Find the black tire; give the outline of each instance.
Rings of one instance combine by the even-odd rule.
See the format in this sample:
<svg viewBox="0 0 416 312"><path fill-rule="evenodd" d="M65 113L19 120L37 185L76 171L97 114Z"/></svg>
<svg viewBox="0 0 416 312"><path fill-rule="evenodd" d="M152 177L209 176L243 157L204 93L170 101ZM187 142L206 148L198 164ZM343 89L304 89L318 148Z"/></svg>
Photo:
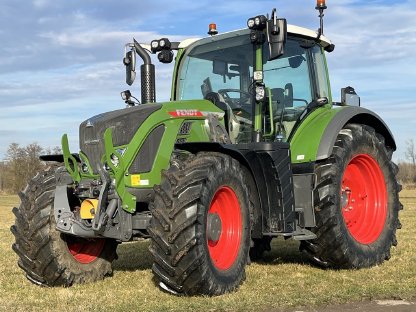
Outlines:
<svg viewBox="0 0 416 312"><path fill-rule="evenodd" d="M328 159L316 164L317 185L314 196L317 227L313 231L318 235L316 239L302 242L300 248L317 264L324 267L341 268L359 268L368 267L379 264L389 259L391 246L397 246L396 229L400 227L398 213L402 206L399 201L399 193L401 188L396 179L398 168L391 160L392 151L386 148L383 137L375 132L373 128L357 124L348 124L339 134L335 143L332 156ZM360 209L359 205L366 206L371 213L357 214ZM376 198L382 204L376 204L372 198ZM364 219L368 222L372 226L365 226Z"/></svg>
<svg viewBox="0 0 416 312"><path fill-rule="evenodd" d="M248 262L250 242L250 217L248 192L239 163L230 157L219 153L201 153L196 156L191 156L187 161L173 160L169 170L163 172L161 185L155 187L155 198L150 207L153 216L148 229L151 238L150 251L154 258L153 271L161 286L179 294L190 295L220 295L234 290L245 280L245 266ZM224 258L217 258L212 250L222 242L222 237L217 240L213 239L208 242L208 210L215 205L214 195L219 196L224 192L236 199L227 208L237 206L236 210L231 209L228 211L240 211L232 216L241 221L238 226L241 235L239 239L231 239L230 242L238 242L231 246L236 248L234 254L225 252ZM216 242L219 244L212 247L207 246ZM223 223L221 231L228 226ZM219 217L223 222L228 218ZM221 217L222 209L217 215ZM226 264L223 259L228 259Z"/></svg>
<svg viewBox="0 0 416 312"><path fill-rule="evenodd" d="M23 192L19 194L21 201L19 208L14 208L13 212L16 218L11 230L15 237L15 243L11 246L19 257L18 264L25 272L28 279L35 284L50 286L69 286L76 283L82 283L95 281L103 279L107 275L111 275L112 271L111 264L115 257L117 244L114 240L85 240L62 234L55 229L56 224L53 212L53 205L56 182L54 169L50 168L45 171L37 174L28 184ZM101 244L100 252L94 260L87 258L80 258L83 263L77 260L70 252L68 246L75 243L90 246L97 243Z"/></svg>

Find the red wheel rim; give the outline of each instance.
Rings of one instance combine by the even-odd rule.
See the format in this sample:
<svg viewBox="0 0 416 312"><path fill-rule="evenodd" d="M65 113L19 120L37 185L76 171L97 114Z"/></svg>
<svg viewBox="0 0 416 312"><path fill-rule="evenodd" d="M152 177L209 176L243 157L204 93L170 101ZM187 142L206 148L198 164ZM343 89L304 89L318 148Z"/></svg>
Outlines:
<svg viewBox="0 0 416 312"><path fill-rule="evenodd" d="M240 205L235 192L229 187L223 186L218 189L213 198L209 209L208 214L216 214L221 221L221 231L218 240L211 240L207 234L208 249L212 262L217 269L222 270L227 270L234 264L238 256L241 242L242 232L242 219Z"/></svg>
<svg viewBox="0 0 416 312"><path fill-rule="evenodd" d="M365 244L370 244L376 241L383 230L387 216L387 192L383 173L375 159L366 154L360 154L351 159L347 166L342 179L341 200L342 214L349 233L360 243Z"/></svg>
<svg viewBox="0 0 416 312"><path fill-rule="evenodd" d="M89 240L72 237L68 237L66 238L68 249L73 257L76 261L83 264L87 264L92 262L96 260L101 253L104 247L105 243L105 239L93 239Z"/></svg>

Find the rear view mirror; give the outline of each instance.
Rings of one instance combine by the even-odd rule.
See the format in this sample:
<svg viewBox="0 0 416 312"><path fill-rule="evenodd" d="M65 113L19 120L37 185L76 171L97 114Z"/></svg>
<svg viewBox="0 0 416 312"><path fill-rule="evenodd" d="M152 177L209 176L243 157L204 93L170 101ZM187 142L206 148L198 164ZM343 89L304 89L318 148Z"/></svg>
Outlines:
<svg viewBox="0 0 416 312"><path fill-rule="evenodd" d="M348 86L349 87L343 88L341 90L341 103L342 105L355 106L360 106L360 98L352 87Z"/></svg>
<svg viewBox="0 0 416 312"><path fill-rule="evenodd" d="M289 63L289 66L292 68L298 68L302 63L305 60L303 56L302 55L298 55L298 56L291 57L288 59Z"/></svg>
<svg viewBox="0 0 416 312"><path fill-rule="evenodd" d="M136 65L136 58L135 51L133 50L126 52L125 57L123 60L123 62L126 67L126 82L128 85L132 85L135 79L136 75L135 69Z"/></svg>
<svg viewBox="0 0 416 312"><path fill-rule="evenodd" d="M281 19L276 17L276 12L274 8L273 10L271 19L267 21L267 34L269 46L269 61L276 59L284 54L284 46L286 42L287 34L287 23L286 19Z"/></svg>
<svg viewBox="0 0 416 312"><path fill-rule="evenodd" d="M228 66L226 62L219 60L214 60L213 63L213 73L216 74L223 76L227 75L228 73Z"/></svg>

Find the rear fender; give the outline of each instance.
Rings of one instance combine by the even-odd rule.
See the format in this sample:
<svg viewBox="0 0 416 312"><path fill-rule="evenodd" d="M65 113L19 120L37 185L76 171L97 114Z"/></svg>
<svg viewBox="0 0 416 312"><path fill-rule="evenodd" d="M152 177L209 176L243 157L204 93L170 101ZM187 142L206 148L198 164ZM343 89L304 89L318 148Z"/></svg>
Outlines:
<svg viewBox="0 0 416 312"><path fill-rule="evenodd" d="M299 164L313 162L325 159L331 156L333 147L340 130L344 128L347 123L358 123L372 127L381 135L385 138L386 146L396 151L396 144L393 136L390 130L383 120L375 113L367 109L359 107L343 106L344 107L326 108L319 108L312 112L299 126L290 141L291 146L292 164Z"/></svg>
<svg viewBox="0 0 416 312"><path fill-rule="evenodd" d="M335 115L326 128L321 138L321 140L317 150L316 160L322 160L330 157L337 137L340 131L344 128L346 124L353 123L361 124L369 126L375 129L375 131L384 137L386 146L390 148L394 151L396 150L396 144L393 136L390 130L384 121L375 113L367 109L359 107L346 107Z"/></svg>

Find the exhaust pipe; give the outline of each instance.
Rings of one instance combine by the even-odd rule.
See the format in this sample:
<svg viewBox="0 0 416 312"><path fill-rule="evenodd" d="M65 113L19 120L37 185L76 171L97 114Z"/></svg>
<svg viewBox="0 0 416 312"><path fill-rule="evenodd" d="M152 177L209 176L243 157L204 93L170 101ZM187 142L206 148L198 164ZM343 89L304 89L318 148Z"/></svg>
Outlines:
<svg viewBox="0 0 416 312"><path fill-rule="evenodd" d="M143 47L134 39L134 45L136 52L142 59L144 64L140 66L141 74L141 100L142 104L152 103L156 102L155 87L155 66L151 63L151 59L149 55Z"/></svg>

